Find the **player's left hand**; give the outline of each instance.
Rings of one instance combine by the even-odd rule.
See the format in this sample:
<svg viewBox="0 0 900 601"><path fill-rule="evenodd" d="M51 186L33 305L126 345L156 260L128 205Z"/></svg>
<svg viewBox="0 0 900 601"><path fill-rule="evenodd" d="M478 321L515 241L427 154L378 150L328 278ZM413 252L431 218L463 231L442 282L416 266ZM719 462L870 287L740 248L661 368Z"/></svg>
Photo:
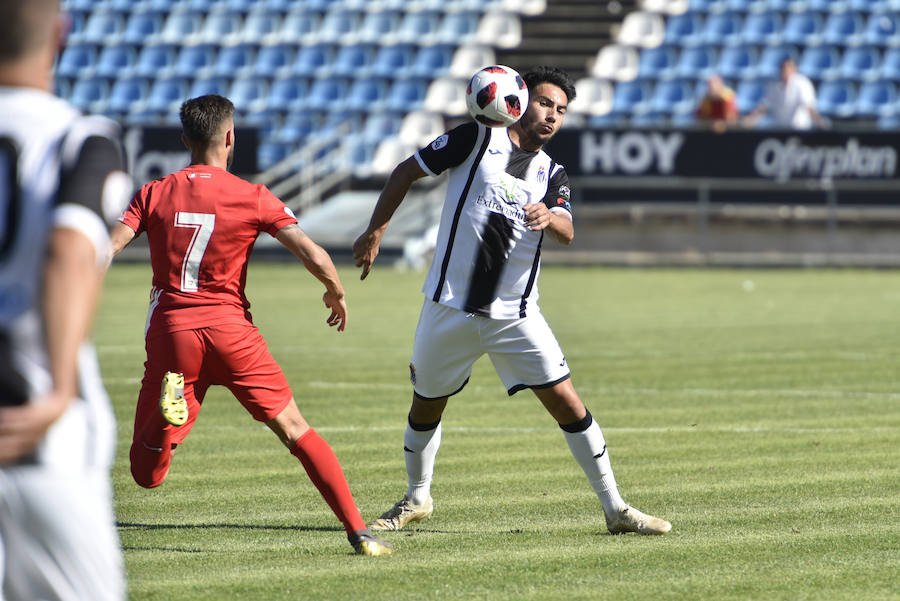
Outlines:
<svg viewBox="0 0 900 601"><path fill-rule="evenodd" d="M344 296L338 296L326 290L323 296L323 301L326 307L331 309L331 313L326 321L328 325L332 327L337 326L337 330L340 332L344 331L347 321L347 306Z"/></svg>
<svg viewBox="0 0 900 601"><path fill-rule="evenodd" d="M527 203L523 208L526 216L525 223L526 227L532 231L537 231L545 229L550 225L551 219L551 214L548 208L542 201L538 203Z"/></svg>
<svg viewBox="0 0 900 601"><path fill-rule="evenodd" d="M23 406L7 407L0 408L0 464L11 463L31 453L43 438L47 431L62 414L69 405L70 399L56 394L51 394L44 398Z"/></svg>

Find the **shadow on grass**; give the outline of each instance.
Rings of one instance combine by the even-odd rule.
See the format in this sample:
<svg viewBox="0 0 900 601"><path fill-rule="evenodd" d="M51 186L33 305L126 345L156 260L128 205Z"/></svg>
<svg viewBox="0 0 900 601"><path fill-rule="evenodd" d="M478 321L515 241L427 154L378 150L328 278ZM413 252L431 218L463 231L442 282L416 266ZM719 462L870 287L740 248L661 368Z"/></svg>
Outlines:
<svg viewBox="0 0 900 601"><path fill-rule="evenodd" d="M320 531L324 532L339 531L344 531L339 527L298 526L276 525L240 524L217 523L187 524L154 524L121 522L117 522L116 527L124 529L128 528L152 530L167 529L179 530L186 529L226 529L249 530L288 530L301 532L308 531Z"/></svg>

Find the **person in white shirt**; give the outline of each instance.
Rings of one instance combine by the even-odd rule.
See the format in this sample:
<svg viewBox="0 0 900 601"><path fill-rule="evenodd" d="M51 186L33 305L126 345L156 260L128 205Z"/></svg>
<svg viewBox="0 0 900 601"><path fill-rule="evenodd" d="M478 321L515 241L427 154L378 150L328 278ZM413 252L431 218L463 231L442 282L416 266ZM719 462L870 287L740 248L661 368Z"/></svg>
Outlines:
<svg viewBox="0 0 900 601"><path fill-rule="evenodd" d="M804 130L811 129L814 125L820 128L826 128L827 124L816 108L816 90L810 79L797 71L796 62L789 57L781 62L780 78L770 86L757 107L747 116L745 123L749 126L754 126L763 114L770 114L772 127Z"/></svg>
<svg viewBox="0 0 900 601"><path fill-rule="evenodd" d="M561 428L570 449L600 500L610 533L664 534L672 528L668 521L647 515L626 504L619 495L602 432L573 387L567 361L537 304L541 246L546 236L568 245L575 235L566 170L542 150L563 124L568 104L576 95L568 75L556 68L539 67L522 76L531 96L523 118L508 128L489 128L472 120L442 135L397 166L384 187L366 231L355 242L353 250L364 279L368 275L388 223L415 180L447 171L450 177L433 261L423 288L425 299L416 332L410 368L413 399L403 443L409 485L405 496L369 526L375 530L395 530L432 515L433 503L430 493L434 465L441 438L441 417L449 397L461 391L468 381L474 361L487 353L509 394L530 388Z"/></svg>

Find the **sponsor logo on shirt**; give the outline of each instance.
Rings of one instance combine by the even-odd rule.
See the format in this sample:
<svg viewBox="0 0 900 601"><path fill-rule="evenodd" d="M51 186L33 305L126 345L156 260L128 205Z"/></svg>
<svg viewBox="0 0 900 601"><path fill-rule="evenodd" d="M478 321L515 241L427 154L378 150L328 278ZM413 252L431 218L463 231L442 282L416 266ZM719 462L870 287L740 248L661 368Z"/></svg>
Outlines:
<svg viewBox="0 0 900 601"><path fill-rule="evenodd" d="M431 146L433 150L437 151L447 146L449 140L449 136L447 134L443 134L432 142Z"/></svg>

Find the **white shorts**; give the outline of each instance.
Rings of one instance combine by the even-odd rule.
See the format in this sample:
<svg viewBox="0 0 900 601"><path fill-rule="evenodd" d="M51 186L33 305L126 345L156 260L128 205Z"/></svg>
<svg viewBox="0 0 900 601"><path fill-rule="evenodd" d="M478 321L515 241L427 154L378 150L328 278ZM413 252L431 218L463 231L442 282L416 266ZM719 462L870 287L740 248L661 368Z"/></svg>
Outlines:
<svg viewBox="0 0 900 601"><path fill-rule="evenodd" d="M7 601L43 600L66 601L122 601L126 596L123 558L115 523L109 474L106 469L65 470L36 465L0 469L0 599Z"/></svg>
<svg viewBox="0 0 900 601"><path fill-rule="evenodd" d="M548 324L540 312L530 308L528 317L517 319L493 319L461 311L425 298L416 331L413 353L410 365L411 379L416 394L425 399L440 398L458 393L469 380L473 363L484 354L488 354L509 395L526 388L548 388L570 377L567 362Z"/></svg>

